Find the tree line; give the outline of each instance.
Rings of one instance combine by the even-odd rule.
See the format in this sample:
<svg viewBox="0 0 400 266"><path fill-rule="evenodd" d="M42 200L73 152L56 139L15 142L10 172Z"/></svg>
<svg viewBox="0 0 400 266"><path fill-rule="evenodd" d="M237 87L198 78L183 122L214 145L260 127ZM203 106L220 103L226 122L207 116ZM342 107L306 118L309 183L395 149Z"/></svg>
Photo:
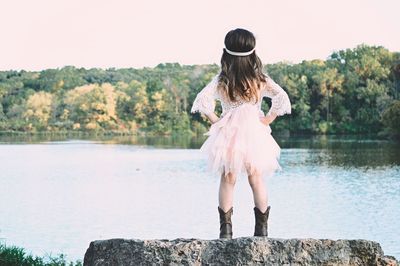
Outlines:
<svg viewBox="0 0 400 266"><path fill-rule="evenodd" d="M207 129L210 123L200 114L190 114L190 107L196 95L221 68L216 64L200 65L181 65L177 63L162 63L153 68L145 67L140 69L130 68L117 69L113 68L104 69L96 68L87 69L68 66L58 69L48 69L40 71L0 71L0 131L22 131L27 132L50 131L126 132L136 134L203 134ZM277 118L271 126L275 130L280 130L303 134L371 134L400 135L400 53L391 51L381 46L370 46L361 44L354 48L336 51L323 60L305 60L296 64L285 62L264 65L264 71L287 91L292 103L292 114ZM271 103L269 98L264 98L262 108L266 113ZM221 105L217 103L216 112L221 113Z"/></svg>

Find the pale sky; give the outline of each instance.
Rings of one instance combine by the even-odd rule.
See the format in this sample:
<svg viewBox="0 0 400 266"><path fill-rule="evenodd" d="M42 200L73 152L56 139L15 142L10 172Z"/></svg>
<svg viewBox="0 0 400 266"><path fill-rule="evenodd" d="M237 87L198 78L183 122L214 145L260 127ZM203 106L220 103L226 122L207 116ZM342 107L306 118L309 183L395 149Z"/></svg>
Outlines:
<svg viewBox="0 0 400 266"><path fill-rule="evenodd" d="M255 33L257 44L256 51L264 64L282 61L297 63L303 60L325 59L334 51L347 48L354 48L357 44L381 45L392 51L400 51L399 0L325 0L261 0L257 1L217 0L145 0L141 1L125 0L1 0L0 5L0 70L40 70L50 68L60 68L66 65L89 68L155 67L158 63L175 62L182 64L202 64L219 63L222 52L225 34L230 30L238 27L247 29Z"/></svg>

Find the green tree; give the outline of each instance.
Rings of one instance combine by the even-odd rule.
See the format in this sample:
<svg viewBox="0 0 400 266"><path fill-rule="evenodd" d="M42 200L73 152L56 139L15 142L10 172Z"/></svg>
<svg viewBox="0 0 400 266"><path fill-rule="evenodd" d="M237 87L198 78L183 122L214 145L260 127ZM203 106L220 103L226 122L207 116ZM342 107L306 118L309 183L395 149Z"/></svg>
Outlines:
<svg viewBox="0 0 400 266"><path fill-rule="evenodd" d="M74 122L74 128L77 129L82 128L89 130L93 130L114 129L117 127L116 122L117 120L115 108L116 104L115 101L114 88L110 83L105 83L101 85L97 84L91 84L78 87L68 92L67 93L64 101L67 107L68 118Z"/></svg>
<svg viewBox="0 0 400 266"><path fill-rule="evenodd" d="M394 100L389 106L383 113L382 116L382 120L383 124L384 124L389 132L397 136L398 137L400 137L400 100Z"/></svg>
<svg viewBox="0 0 400 266"><path fill-rule="evenodd" d="M53 99L53 95L51 93L40 91L29 96L29 97L26 103L26 109L23 115L27 122L33 123L34 127L39 130L47 129L49 119L51 115L51 107Z"/></svg>

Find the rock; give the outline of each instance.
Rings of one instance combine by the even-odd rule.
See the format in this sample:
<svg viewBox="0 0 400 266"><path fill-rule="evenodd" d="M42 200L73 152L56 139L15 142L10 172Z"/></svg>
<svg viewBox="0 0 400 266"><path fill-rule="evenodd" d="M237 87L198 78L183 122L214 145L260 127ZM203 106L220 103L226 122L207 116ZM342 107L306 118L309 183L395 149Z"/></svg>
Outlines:
<svg viewBox="0 0 400 266"><path fill-rule="evenodd" d="M161 239L148 240L115 238L115 239L92 241L84 256L84 265L203 265L394 265L398 265L398 261L392 256L385 256L380 244L376 242L362 239L348 240L313 239L309 238L301 239L289 239L258 237L239 237L231 239L216 239L210 240L177 238L173 240Z"/></svg>

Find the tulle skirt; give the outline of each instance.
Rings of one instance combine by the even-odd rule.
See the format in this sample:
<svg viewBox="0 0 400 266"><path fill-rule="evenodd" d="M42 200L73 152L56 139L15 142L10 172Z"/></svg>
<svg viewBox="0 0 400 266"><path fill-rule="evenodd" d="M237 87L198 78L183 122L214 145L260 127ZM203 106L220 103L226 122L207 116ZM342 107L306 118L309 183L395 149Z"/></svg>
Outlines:
<svg viewBox="0 0 400 266"><path fill-rule="evenodd" d="M210 126L209 131L205 133L208 137L199 150L206 155L207 161L207 167L209 171L220 176L223 173L232 173L238 176L242 174L259 174L264 177L272 176L276 170L283 170L278 162L280 155L280 148L271 134L271 128L260 121L260 111L257 106L250 103L245 103L230 110L218 121Z"/></svg>

